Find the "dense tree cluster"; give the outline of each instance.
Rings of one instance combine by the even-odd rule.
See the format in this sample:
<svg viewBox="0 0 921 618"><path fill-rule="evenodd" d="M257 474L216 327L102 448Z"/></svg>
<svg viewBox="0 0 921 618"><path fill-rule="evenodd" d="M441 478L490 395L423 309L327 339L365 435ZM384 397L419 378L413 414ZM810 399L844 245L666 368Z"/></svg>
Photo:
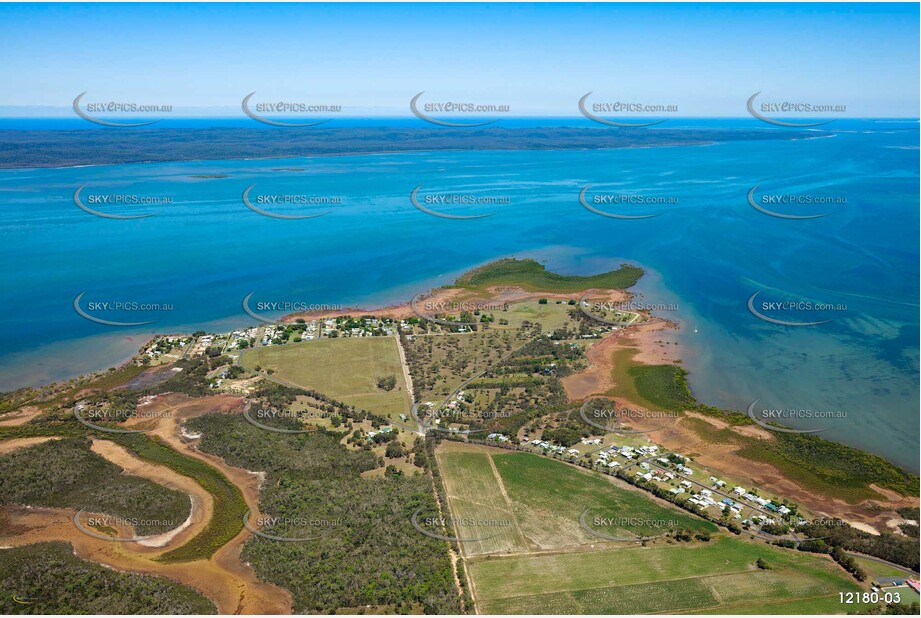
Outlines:
<svg viewBox="0 0 921 618"><path fill-rule="evenodd" d="M53 542L0 550L0 614L95 614L99 615L148 614L180 615L217 614L216 608L213 603L190 588L159 577L120 572L75 557L70 543Z"/></svg>
<svg viewBox="0 0 921 618"><path fill-rule="evenodd" d="M413 513L420 508L432 513L436 509L431 480L427 475L386 474L383 478L361 478L361 473L378 467L377 456L366 450L349 450L338 442L343 435L322 430L308 434L282 434L258 429L239 417L211 414L189 421L194 430L203 433L200 449L223 457L232 465L267 473L260 500L260 512L279 520L264 530L274 536L310 540L285 542L254 536L244 546L243 559L252 564L260 578L291 590L296 612L325 612L367 606L385 606L392 612L458 613L460 598L455 590L447 543L420 534L410 523Z"/></svg>

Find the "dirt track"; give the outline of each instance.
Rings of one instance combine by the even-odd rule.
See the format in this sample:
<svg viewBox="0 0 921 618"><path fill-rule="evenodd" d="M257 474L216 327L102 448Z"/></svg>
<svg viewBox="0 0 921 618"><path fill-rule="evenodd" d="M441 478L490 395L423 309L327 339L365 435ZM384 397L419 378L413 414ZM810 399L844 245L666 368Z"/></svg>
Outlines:
<svg viewBox="0 0 921 618"><path fill-rule="evenodd" d="M32 446L53 440L57 440L61 438L50 436L48 437L35 437L11 439L0 442L0 455L5 455L18 449Z"/></svg>

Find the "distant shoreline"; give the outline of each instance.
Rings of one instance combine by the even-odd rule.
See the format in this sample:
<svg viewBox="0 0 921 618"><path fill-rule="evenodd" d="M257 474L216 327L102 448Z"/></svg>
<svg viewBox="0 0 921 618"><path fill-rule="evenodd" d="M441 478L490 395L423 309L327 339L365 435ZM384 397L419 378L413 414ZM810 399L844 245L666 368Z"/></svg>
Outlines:
<svg viewBox="0 0 921 618"><path fill-rule="evenodd" d="M798 130L720 128L666 128L658 129L541 127L457 129L382 127L295 130L275 129L213 128L118 130L2 130L4 149L0 150L0 169L57 169L109 165L205 161L258 160L283 160L295 158L394 154L411 152L516 151L583 151L708 145L738 141L785 141L813 138L834 133Z"/></svg>

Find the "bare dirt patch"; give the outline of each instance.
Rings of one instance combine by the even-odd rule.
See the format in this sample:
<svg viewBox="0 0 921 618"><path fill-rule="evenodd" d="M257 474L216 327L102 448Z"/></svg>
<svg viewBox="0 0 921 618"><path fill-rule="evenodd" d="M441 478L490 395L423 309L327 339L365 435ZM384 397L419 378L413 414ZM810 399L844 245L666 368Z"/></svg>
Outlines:
<svg viewBox="0 0 921 618"><path fill-rule="evenodd" d="M51 436L46 437L35 437L12 439L0 442L0 455L5 455L21 448L25 448L49 441L61 439L59 437Z"/></svg>
<svg viewBox="0 0 921 618"><path fill-rule="evenodd" d="M18 410L0 416L0 427L9 427L18 426L26 423L40 415L44 411L39 408L34 406L26 406Z"/></svg>
<svg viewBox="0 0 921 618"><path fill-rule="evenodd" d="M614 332L590 346L586 351L588 365L586 369L562 378L561 382L570 401L580 401L597 396L603 396L617 386L613 376L614 364L614 352L624 348L631 348L635 350L633 361L643 364L673 364L679 360L680 347L667 342L674 341L674 325L663 320L656 320L647 323L628 327Z"/></svg>

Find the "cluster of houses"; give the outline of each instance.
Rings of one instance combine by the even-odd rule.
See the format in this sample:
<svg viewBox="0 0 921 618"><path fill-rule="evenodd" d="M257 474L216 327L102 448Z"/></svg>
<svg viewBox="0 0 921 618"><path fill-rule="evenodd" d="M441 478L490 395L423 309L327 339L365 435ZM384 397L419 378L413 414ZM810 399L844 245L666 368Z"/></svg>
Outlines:
<svg viewBox="0 0 921 618"><path fill-rule="evenodd" d="M192 337L172 336L162 336L154 339L143 353L146 356L151 359L159 359L161 355L166 354L177 348L182 349L192 341Z"/></svg>
<svg viewBox="0 0 921 618"><path fill-rule="evenodd" d="M269 325L264 328L261 343L264 346L270 346L275 338L277 330L281 330L274 325Z"/></svg>
<svg viewBox="0 0 921 618"><path fill-rule="evenodd" d="M538 439L530 440L531 445L540 447L546 453L562 453L567 450L565 446L557 445L547 441Z"/></svg>
<svg viewBox="0 0 921 618"><path fill-rule="evenodd" d="M641 446L635 449L629 445L621 446L613 445L607 449L596 454L595 465L611 469L619 467L621 464L612 458L619 456L627 460L632 460L647 457L655 456L659 451L659 447L655 445L647 445ZM646 472L650 471L649 465L644 462L640 464L642 470Z"/></svg>
<svg viewBox="0 0 921 618"><path fill-rule="evenodd" d="M778 513L780 515L785 516L790 514L791 510L783 504L779 505L767 499L757 496L754 492L754 490L750 491L738 486L733 488L732 492L749 502L756 504L772 512Z"/></svg>
<svg viewBox="0 0 921 618"><path fill-rule="evenodd" d="M248 346L254 341L257 335L258 327L253 327L242 330L236 330L230 333L230 340L227 346L227 350L235 349L242 346L242 341L246 341Z"/></svg>
<svg viewBox="0 0 921 618"><path fill-rule="evenodd" d="M394 332L394 321L388 318L365 317L358 320L346 317L340 318L325 320L324 325L327 332L334 330L340 331L337 336L346 337L369 337L382 335L392 335Z"/></svg>
<svg viewBox="0 0 921 618"><path fill-rule="evenodd" d="M491 433L487 435L486 439L492 441L496 441L506 443L504 442L509 442L509 437L503 434L499 433Z"/></svg>

